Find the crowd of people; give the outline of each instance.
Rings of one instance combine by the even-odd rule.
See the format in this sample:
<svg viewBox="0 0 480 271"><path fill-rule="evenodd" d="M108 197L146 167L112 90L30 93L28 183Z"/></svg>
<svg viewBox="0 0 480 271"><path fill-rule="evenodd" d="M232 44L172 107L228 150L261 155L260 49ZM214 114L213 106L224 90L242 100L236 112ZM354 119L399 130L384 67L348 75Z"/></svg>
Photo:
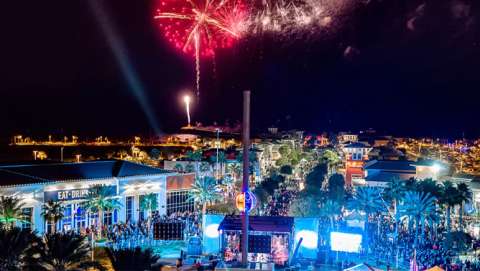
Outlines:
<svg viewBox="0 0 480 271"><path fill-rule="evenodd" d="M288 215L290 204L295 196L295 192L284 188L281 189L277 190L276 190L272 198L269 202L266 207L266 214L273 216L288 216Z"/></svg>
<svg viewBox="0 0 480 271"><path fill-rule="evenodd" d="M458 253L460 246L464 245L467 252L471 250L473 243L460 244L461 240L447 240L447 232L442 223L434 230L426 225L418 230L407 230L413 226L406 223L400 223L398 230L398 238L394 223L390 219L384 218L380 221L369 221L369 253L374 256L377 264L408 266L415 263L419 270L425 270L437 266L445 270L480 270L480 258L471 253L467 260L461 260ZM457 249L451 248L454 242Z"/></svg>

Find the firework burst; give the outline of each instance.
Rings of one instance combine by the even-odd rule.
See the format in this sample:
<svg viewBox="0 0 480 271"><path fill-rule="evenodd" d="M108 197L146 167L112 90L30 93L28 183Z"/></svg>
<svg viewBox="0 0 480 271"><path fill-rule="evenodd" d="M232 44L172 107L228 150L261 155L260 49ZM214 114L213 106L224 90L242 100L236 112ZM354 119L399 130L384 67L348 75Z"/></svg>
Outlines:
<svg viewBox="0 0 480 271"><path fill-rule="evenodd" d="M197 78L196 83L197 95L199 95L200 86L200 57L213 57L216 49L231 47L237 39L241 37L246 16L245 7L240 0L166 0L161 2L156 14L155 19L161 20L160 26L166 39L179 49L186 53L195 56Z"/></svg>

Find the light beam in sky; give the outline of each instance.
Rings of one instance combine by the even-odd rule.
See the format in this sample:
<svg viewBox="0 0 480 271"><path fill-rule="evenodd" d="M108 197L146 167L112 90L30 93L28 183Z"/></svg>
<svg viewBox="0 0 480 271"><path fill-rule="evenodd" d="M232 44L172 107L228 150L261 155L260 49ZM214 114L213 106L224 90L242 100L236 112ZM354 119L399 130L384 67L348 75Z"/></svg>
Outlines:
<svg viewBox="0 0 480 271"><path fill-rule="evenodd" d="M146 116L151 127L154 131L156 135L160 135L162 133L158 125L158 123L154 113L145 93L145 89L134 68L127 53L127 50L122 40L117 33L108 13L105 10L101 3L103 1L89 0L89 5L95 19L100 26L103 33L119 67L127 82L130 91L140 105L141 108Z"/></svg>

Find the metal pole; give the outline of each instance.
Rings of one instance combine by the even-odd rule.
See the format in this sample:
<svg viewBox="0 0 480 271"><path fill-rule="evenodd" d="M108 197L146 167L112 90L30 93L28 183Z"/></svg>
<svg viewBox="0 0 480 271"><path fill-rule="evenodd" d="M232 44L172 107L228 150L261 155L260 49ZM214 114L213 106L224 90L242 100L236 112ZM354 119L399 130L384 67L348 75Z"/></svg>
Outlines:
<svg viewBox="0 0 480 271"><path fill-rule="evenodd" d="M250 91L246 89L243 93L243 122L242 126L243 156L243 174L242 191L245 196L245 210L241 213L242 223L242 264L246 267L248 263L248 232L249 224L248 211L246 201L246 195L249 189L249 157L250 135Z"/></svg>
<svg viewBox="0 0 480 271"><path fill-rule="evenodd" d="M215 142L216 148L216 178L218 179L220 175L219 174L219 137L220 129L217 128L216 133L216 144Z"/></svg>

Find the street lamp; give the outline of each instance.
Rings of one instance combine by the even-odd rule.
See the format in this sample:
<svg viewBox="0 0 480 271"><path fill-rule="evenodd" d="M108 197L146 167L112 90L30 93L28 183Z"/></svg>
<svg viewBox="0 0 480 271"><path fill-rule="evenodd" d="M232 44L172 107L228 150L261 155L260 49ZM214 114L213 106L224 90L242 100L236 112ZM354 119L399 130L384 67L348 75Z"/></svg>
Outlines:
<svg viewBox="0 0 480 271"><path fill-rule="evenodd" d="M186 95L184 97L184 101L186 109L187 118L188 122L188 127L192 126L191 125L190 112L190 100L191 102L190 96Z"/></svg>

